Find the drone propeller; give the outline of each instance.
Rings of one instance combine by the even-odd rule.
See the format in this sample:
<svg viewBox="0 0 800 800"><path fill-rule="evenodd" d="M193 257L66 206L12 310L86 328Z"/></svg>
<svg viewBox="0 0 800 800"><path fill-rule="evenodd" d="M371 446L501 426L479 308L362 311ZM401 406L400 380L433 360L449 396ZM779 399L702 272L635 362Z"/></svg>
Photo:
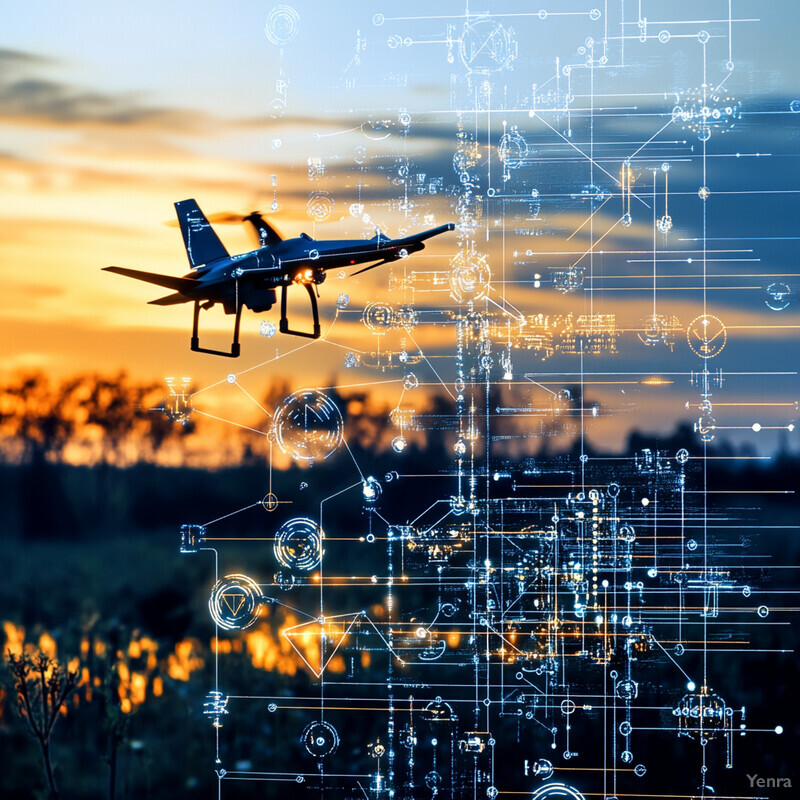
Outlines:
<svg viewBox="0 0 800 800"><path fill-rule="evenodd" d="M207 218L210 223L229 224L239 223L246 220L248 215L243 215L239 213L227 211L207 215ZM259 213L254 211L250 214L254 214Z"/></svg>
<svg viewBox="0 0 800 800"><path fill-rule="evenodd" d="M284 239L264 218L261 212L255 210L245 215L229 211L208 214L206 218L210 224L227 224L250 223L248 229L254 236L254 242L260 246L273 245ZM171 220L164 223L171 227L178 227L179 223L175 220Z"/></svg>

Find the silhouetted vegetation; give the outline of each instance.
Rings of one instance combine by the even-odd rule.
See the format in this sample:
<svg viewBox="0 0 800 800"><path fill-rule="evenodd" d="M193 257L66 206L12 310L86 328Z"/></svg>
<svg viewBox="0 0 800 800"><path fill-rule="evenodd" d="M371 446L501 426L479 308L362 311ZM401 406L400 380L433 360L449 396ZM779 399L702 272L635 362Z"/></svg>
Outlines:
<svg viewBox="0 0 800 800"><path fill-rule="evenodd" d="M193 428L170 422L154 408L166 393L161 384L137 384L126 377L81 376L55 385L41 375L29 375L0 391L0 492L6 573L0 587L0 618L9 620L3 651L15 642L12 670L27 669L9 680L7 694L0 696L0 789L4 800L40 796L76 798L131 797L143 798L206 797L215 791L213 729L203 714L204 695L214 683L207 607L210 576L208 561L177 554L180 524L205 523L258 502L267 491L269 438L257 433L226 428L228 455L221 461L159 459L166 449L192 449ZM397 432L388 408L364 392L330 393L344 414L349 448L308 470L286 461L272 473L272 492L293 502L286 514L317 514L321 498L359 479L359 470L384 482L381 512L389 519L407 519L411 495L415 510L452 491L454 406L449 396L433 395L408 423L408 448L391 459L403 475L441 475L442 480L386 479L386 451ZM800 465L797 456L782 450L768 460L738 459L750 452L715 442L706 452L717 457L704 463L708 480L729 490L793 490ZM298 744L260 705L238 707L232 747L244 761L253 753L281 763ZM254 630L257 637L226 654L225 673L234 686L270 682L262 648L276 656L277 630L288 618L277 608ZM22 678L29 689L29 702L42 704L43 687L52 730L54 708L60 721L43 760L29 733L30 720L11 713ZM683 447L696 457L704 452L690 425L682 425L666 438L631 432L620 461L644 450L663 451L670 459ZM771 494L746 509L750 519L784 525L794 522L797 504L793 494ZM275 528L277 518L257 505L220 524L222 533L256 538ZM42 682L36 659L54 645L79 673L79 684L68 687L68 673L62 671L57 683ZM792 660L765 654L778 703L791 704ZM737 688L736 701L753 706L750 718L759 721L760 687L733 662L728 676ZM800 557L800 547L792 538L767 534L754 548L790 565ZM342 501L329 521L332 529L349 533L365 530L361 502ZM760 647L786 650L798 640L790 628L767 628ZM269 552L229 549L266 577L276 568ZM281 674L281 691L308 694L307 674ZM568 435L570 415L581 400L575 389L551 431ZM278 382L259 403L272 411L292 389ZM527 459L533 465L551 460L546 437ZM247 425L263 432L269 430L269 416L255 410ZM384 556L375 550L354 568L367 573ZM262 784L237 788L237 796L268 796ZM575 464L579 450L575 442L559 458ZM342 607L361 600L342 587ZM764 772L782 750L758 761ZM513 424L498 419L498 429L514 434ZM57 674L48 660L45 675ZM502 398L492 394L491 408Z"/></svg>

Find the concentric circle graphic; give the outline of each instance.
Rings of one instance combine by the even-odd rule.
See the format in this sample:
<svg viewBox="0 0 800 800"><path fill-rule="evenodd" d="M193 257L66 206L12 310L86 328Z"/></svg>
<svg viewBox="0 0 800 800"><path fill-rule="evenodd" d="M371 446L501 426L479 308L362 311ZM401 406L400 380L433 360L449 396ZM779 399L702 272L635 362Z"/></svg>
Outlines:
<svg viewBox="0 0 800 800"><path fill-rule="evenodd" d="M333 754L338 749L339 743L339 735L335 728L329 723L325 721L315 721L306 726L301 735L301 739L308 753L315 758L323 758Z"/></svg>
<svg viewBox="0 0 800 800"><path fill-rule="evenodd" d="M340 411L334 402L319 390L308 389L295 392L287 397L276 411L272 428L275 440L283 452L300 462L309 464L326 459L334 453L343 440L343 423Z"/></svg>
<svg viewBox="0 0 800 800"><path fill-rule="evenodd" d="M319 526L309 518L294 518L284 523L278 530L274 544L274 553L276 558L281 565L289 569L307 572L315 568L321 562L323 533Z"/></svg>
<svg viewBox="0 0 800 800"><path fill-rule="evenodd" d="M228 630L241 630L249 627L256 621L262 597L261 590L257 583L247 576L240 574L232 574L223 578L213 587L209 601L209 609L213 620L221 628Z"/></svg>

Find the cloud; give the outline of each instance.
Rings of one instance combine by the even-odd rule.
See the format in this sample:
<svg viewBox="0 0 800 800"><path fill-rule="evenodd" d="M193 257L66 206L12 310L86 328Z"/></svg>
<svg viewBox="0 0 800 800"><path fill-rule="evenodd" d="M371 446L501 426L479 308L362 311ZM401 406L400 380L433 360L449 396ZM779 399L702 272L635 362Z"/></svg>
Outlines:
<svg viewBox="0 0 800 800"><path fill-rule="evenodd" d="M116 126L128 126L141 125L162 129L189 131L197 128L199 123L208 118L199 112L179 112L174 110L143 106L132 98L76 89L64 83L35 77L27 77L15 81L0 80L0 114L7 121L40 122L54 124L95 123Z"/></svg>
<svg viewBox="0 0 800 800"><path fill-rule="evenodd" d="M50 63L50 59L44 57L36 54L7 48L0 48L0 70L4 70L18 66L28 66L36 64L41 64Z"/></svg>
<svg viewBox="0 0 800 800"><path fill-rule="evenodd" d="M142 127L165 131L189 132L200 129L214 118L204 112L158 107L145 104L134 94L111 94L77 87L65 82L41 76L42 68L53 65L53 61L38 54L8 49L0 49L0 115L6 123L42 124L52 126L87 124L117 127Z"/></svg>

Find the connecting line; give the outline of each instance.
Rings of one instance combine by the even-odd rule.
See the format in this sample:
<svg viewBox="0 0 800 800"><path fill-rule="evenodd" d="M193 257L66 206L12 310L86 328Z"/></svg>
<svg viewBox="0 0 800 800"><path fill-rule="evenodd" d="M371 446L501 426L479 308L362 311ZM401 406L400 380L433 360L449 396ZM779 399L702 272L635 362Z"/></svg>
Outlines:
<svg viewBox="0 0 800 800"><path fill-rule="evenodd" d="M507 606L503 613L504 617L528 594L528 589L533 585L533 581L532 581L524 587L524 591L512 602ZM523 548L519 548L520 550Z"/></svg>
<svg viewBox="0 0 800 800"><path fill-rule="evenodd" d="M407 334L417 348L418 350L441 384L450 397L455 401L455 397L452 393L447 385L443 380L430 361L411 334L410 331L406 330Z"/></svg>
<svg viewBox="0 0 800 800"><path fill-rule="evenodd" d="M632 159L643 149L648 145L663 131L674 121L671 117L670 120L664 125L649 139L645 142L633 153L625 160L629 161Z"/></svg>
<svg viewBox="0 0 800 800"><path fill-rule="evenodd" d="M487 620L486 627L501 639L501 641L507 644L519 654L523 654L524 652L515 646L513 643L506 639L504 635L498 631L491 625L490 625Z"/></svg>
<svg viewBox="0 0 800 800"><path fill-rule="evenodd" d="M209 522L203 523L203 527L208 527L211 525L228 518L234 516L247 510L261 505L261 502L259 501L246 506L228 514L224 515Z"/></svg>
<svg viewBox="0 0 800 800"><path fill-rule="evenodd" d="M410 526L414 526L417 521L421 518L429 511L437 505L442 503L449 502L444 500L441 499L437 500L427 508L420 513L415 519L408 523Z"/></svg>
<svg viewBox="0 0 800 800"><path fill-rule="evenodd" d="M319 341L329 345L334 346L346 350L350 352L354 352L364 354L366 351L353 347L349 345L346 345L321 338Z"/></svg>
<svg viewBox="0 0 800 800"><path fill-rule="evenodd" d="M284 603L272 597L263 596L263 599L266 600L271 604L278 605L283 607L298 614L305 616L312 620L316 620L318 618L316 616L303 611L299 609Z"/></svg>
<svg viewBox="0 0 800 800"><path fill-rule="evenodd" d="M729 72L722 80L712 92L712 93L716 93L725 83L731 76L734 72Z"/></svg>
<svg viewBox="0 0 800 800"><path fill-rule="evenodd" d="M551 395L556 396L557 393L549 389L542 384L534 380L526 373L523 377L551 394Z"/></svg>
<svg viewBox="0 0 800 800"><path fill-rule="evenodd" d="M324 387L315 387L320 391L347 389L364 387L365 386L370 387L378 385L385 385L397 383L402 383L403 379L400 378L381 381L366 382L350 384L340 384Z"/></svg>
<svg viewBox="0 0 800 800"><path fill-rule="evenodd" d="M429 528L422 532L422 533L426 534L430 532L434 528L444 520L452 513L452 509L448 509L448 510L440 519L433 523Z"/></svg>
<svg viewBox="0 0 800 800"><path fill-rule="evenodd" d="M251 371L259 369L278 360L292 355L312 345L319 340L311 340L285 353L279 354L272 358L245 369L236 374L237 378L242 375L246 374Z"/></svg>
<svg viewBox="0 0 800 800"><path fill-rule="evenodd" d="M378 509L372 509L372 513L376 516L389 527L393 524L389 522L381 513L376 510Z"/></svg>
<svg viewBox="0 0 800 800"><path fill-rule="evenodd" d="M213 552L215 561L215 585L219 580L219 558L218 551L213 547L201 547L198 551L208 551ZM214 668L215 680L214 687L216 691L219 691L219 649L217 646L214 653ZM219 729L216 729L216 756L219 760ZM215 641L218 642L219 632L219 626L215 621Z"/></svg>
<svg viewBox="0 0 800 800"><path fill-rule="evenodd" d="M345 446L352 459L355 466L363 482L364 478L363 472L361 470L347 442L346 438L343 433L342 439Z"/></svg>
<svg viewBox="0 0 800 800"><path fill-rule="evenodd" d="M691 678L683 669L667 650L663 646L655 637L651 632L650 637L662 650L667 656L675 665L679 670L690 682L694 683Z"/></svg>
<svg viewBox="0 0 800 800"><path fill-rule="evenodd" d="M613 195L609 195L593 213L582 223L566 240L567 241L571 240L585 225L589 223L592 219L603 207L607 203L612 199Z"/></svg>
<svg viewBox="0 0 800 800"><path fill-rule="evenodd" d="M320 502L320 527L322 527L322 508L325 502L334 498L352 489L363 485L363 480L352 484L337 492L324 498ZM320 586L322 586L322 581L320 581Z"/></svg>
<svg viewBox="0 0 800 800"><path fill-rule="evenodd" d="M434 618L426 628L426 629L429 633L431 629L438 619L441 613L441 604Z"/></svg>
<svg viewBox="0 0 800 800"><path fill-rule="evenodd" d="M224 379L197 390L190 395L191 399L198 395L213 388L222 384L227 383L227 380Z"/></svg>
<svg viewBox="0 0 800 800"><path fill-rule="evenodd" d="M615 182L615 185L619 183L618 178L606 170L586 153L575 145L559 131L551 125L535 111L533 113L534 117L538 119L555 133L569 145Z"/></svg>
<svg viewBox="0 0 800 800"><path fill-rule="evenodd" d="M194 413L200 414L209 418L247 430L265 436L269 435L263 431L235 422L218 417L207 412L202 411L198 409L194 409Z"/></svg>
<svg viewBox="0 0 800 800"><path fill-rule="evenodd" d="M400 656L394 649L383 635L378 628L366 613L361 613L360 618L369 624L373 629L381 640L385 643L387 650L402 662L403 660Z"/></svg>
<svg viewBox="0 0 800 800"><path fill-rule="evenodd" d="M547 697L547 693L534 684L531 680L527 678L523 671L521 679L538 692L544 697Z"/></svg>
<svg viewBox="0 0 800 800"><path fill-rule="evenodd" d="M593 253L596 246L609 234L613 231L616 226L620 224L622 218L619 218L602 236L593 243L589 249L581 255L579 259L572 264L572 268L576 266L588 255Z"/></svg>
<svg viewBox="0 0 800 800"><path fill-rule="evenodd" d="M487 295L485 299L497 307L503 313L513 318L514 315L509 312L505 306L509 307L519 315L517 321L521 323L525 323L526 319L522 312L504 298L503 301L503 305L501 305ZM490 286L490 291L494 291L493 290Z"/></svg>
<svg viewBox="0 0 800 800"><path fill-rule="evenodd" d="M236 385L257 407L264 413L271 418L274 415L265 408L248 392L244 388L237 380L234 385Z"/></svg>

